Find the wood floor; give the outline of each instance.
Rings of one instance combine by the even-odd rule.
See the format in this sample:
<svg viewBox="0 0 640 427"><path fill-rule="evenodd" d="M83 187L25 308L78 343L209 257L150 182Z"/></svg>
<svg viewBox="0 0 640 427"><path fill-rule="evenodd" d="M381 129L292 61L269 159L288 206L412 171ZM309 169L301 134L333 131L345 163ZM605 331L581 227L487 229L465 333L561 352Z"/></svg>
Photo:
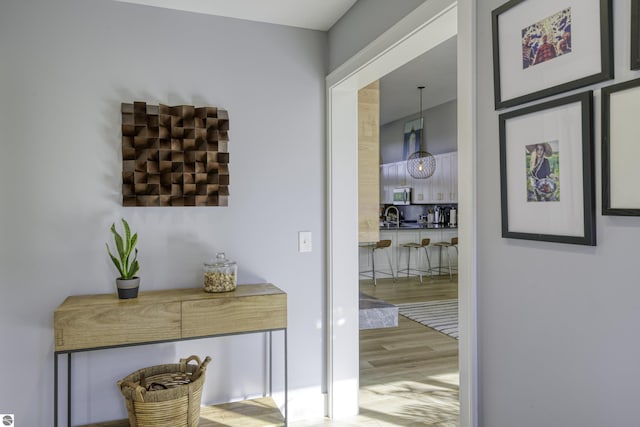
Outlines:
<svg viewBox="0 0 640 427"><path fill-rule="evenodd" d="M457 427L459 423L459 404L458 341L448 336L399 315L398 328L386 328L360 331L360 415L338 420L320 419L290 422L290 427L312 427L329 426L352 427L360 426L371 427L402 426ZM360 281L360 291L393 304L458 298L456 276L452 283L447 275L433 279L424 278L424 283L420 285L418 278L379 279L377 286L373 286L372 279ZM258 399L254 401L227 404L201 410L201 426L226 426L243 427L282 426L282 416L269 399ZM115 422L92 424L92 427L117 427L130 425L126 420Z"/></svg>
<svg viewBox="0 0 640 427"><path fill-rule="evenodd" d="M289 423L293 427L342 426L407 426L455 427L459 425L459 404L458 341L399 315L399 327L360 331L360 415L340 420L313 420ZM420 284L418 278L400 278L395 283L390 279L378 280L378 284L374 287L371 280L362 280L359 291L391 303L403 303L457 298L457 281L450 282L448 275L433 279L424 278L424 283Z"/></svg>

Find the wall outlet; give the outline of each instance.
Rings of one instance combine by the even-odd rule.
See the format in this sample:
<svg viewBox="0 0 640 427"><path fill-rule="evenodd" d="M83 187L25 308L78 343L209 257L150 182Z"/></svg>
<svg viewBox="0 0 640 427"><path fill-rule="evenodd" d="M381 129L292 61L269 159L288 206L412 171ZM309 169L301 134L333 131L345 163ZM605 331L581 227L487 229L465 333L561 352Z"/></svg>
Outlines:
<svg viewBox="0 0 640 427"><path fill-rule="evenodd" d="M298 251L301 252L311 252L312 250L312 242L311 237L312 239L311 232L309 231L301 231L299 232Z"/></svg>

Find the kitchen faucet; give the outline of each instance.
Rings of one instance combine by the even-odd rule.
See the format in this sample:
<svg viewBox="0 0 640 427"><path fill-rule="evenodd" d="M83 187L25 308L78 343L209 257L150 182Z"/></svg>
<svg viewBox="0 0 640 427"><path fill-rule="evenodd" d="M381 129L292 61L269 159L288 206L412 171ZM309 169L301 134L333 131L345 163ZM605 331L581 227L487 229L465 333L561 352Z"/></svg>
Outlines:
<svg viewBox="0 0 640 427"><path fill-rule="evenodd" d="M395 223L396 221L396 227L399 227L400 223L400 215L399 211L397 207L393 205L392 205L388 207L387 207L384 212L385 219L386 221L388 217L388 213L391 208L395 209L396 218Z"/></svg>

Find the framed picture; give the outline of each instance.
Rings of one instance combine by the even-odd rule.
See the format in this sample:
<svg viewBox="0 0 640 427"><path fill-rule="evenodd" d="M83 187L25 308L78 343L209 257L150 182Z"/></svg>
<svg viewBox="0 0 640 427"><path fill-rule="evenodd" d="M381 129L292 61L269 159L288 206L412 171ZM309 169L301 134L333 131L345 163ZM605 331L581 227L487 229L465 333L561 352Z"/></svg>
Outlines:
<svg viewBox="0 0 640 427"><path fill-rule="evenodd" d="M403 155L402 159L407 160L410 155L415 152L420 150L421 142L421 131L423 126L423 122L422 118L418 118L411 121L405 122L404 128L403 139Z"/></svg>
<svg viewBox="0 0 640 427"><path fill-rule="evenodd" d="M592 119L593 91L581 93L499 115L502 237L596 246L595 222L594 173Z"/></svg>
<svg viewBox="0 0 640 427"><path fill-rule="evenodd" d="M632 70L640 69L640 0L631 0L631 59L630 64Z"/></svg>
<svg viewBox="0 0 640 427"><path fill-rule="evenodd" d="M555 0L510 0L492 12L494 85L495 108L500 109L517 105L613 78L613 48L611 0L566 0L561 3Z"/></svg>
<svg viewBox="0 0 640 427"><path fill-rule="evenodd" d="M603 88L601 92L602 96L602 215L640 216L640 192L638 192L638 182L640 182L640 169L637 164L640 154L640 145L637 140L640 133L640 123L637 113L640 109L640 78Z"/></svg>

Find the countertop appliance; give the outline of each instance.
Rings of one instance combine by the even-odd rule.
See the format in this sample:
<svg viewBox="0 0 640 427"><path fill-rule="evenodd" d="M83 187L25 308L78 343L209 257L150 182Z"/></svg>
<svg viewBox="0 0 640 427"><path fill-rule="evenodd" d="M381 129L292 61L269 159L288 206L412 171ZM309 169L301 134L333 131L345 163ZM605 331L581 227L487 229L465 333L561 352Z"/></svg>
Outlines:
<svg viewBox="0 0 640 427"><path fill-rule="evenodd" d="M393 205L409 205L411 202L411 187L402 187L398 188L393 188Z"/></svg>

